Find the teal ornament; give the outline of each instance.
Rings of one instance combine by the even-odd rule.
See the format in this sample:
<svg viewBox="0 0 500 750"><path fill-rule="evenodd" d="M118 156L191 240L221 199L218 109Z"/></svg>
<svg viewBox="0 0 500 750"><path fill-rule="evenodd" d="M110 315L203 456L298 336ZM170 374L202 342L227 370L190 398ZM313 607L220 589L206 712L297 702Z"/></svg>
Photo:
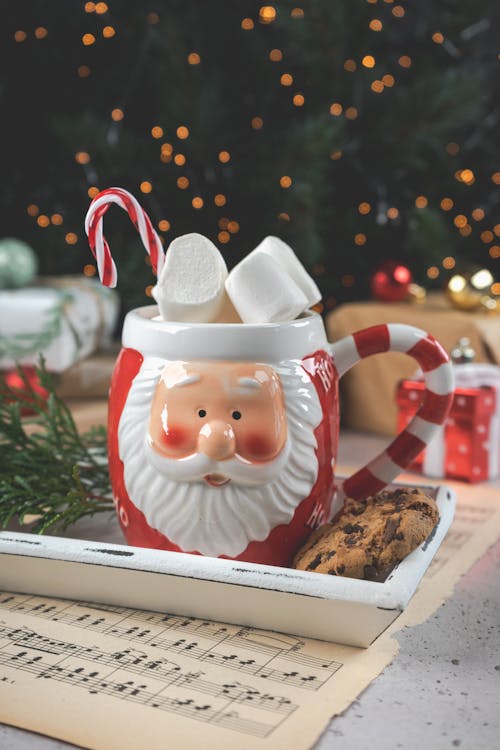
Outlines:
<svg viewBox="0 0 500 750"><path fill-rule="evenodd" d="M0 289L19 288L26 286L33 280L36 275L38 268L38 263L36 255L30 246L23 241L15 238L4 238L0 240Z"/></svg>

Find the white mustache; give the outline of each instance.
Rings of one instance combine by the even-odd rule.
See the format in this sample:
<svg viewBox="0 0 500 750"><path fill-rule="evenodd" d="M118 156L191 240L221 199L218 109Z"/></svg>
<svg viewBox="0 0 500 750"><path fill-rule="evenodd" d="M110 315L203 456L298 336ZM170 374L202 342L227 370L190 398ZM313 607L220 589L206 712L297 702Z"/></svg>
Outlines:
<svg viewBox="0 0 500 750"><path fill-rule="evenodd" d="M202 482L207 474L221 474L242 486L257 486L267 484L277 479L286 463L289 455L289 443L288 439L279 455L273 460L264 463L251 463L238 456L222 461L215 460L203 453L199 452L177 459L169 458L161 455L153 449L151 436L147 435L145 443L146 458L151 465L166 478L178 482Z"/></svg>

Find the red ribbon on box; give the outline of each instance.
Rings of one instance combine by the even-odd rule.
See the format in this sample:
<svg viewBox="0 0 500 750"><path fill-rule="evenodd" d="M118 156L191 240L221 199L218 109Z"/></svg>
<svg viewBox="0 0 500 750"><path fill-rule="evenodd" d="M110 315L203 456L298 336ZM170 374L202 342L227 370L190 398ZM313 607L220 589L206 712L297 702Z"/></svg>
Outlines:
<svg viewBox="0 0 500 750"><path fill-rule="evenodd" d="M453 402L449 417L427 450L422 452L415 461L412 468L419 468L426 476L451 478L469 482L480 482L496 478L499 472L500 442L498 433L497 404L497 391L494 386L486 386L456 388ZM404 429L419 408L425 388L423 381L405 380L398 385L397 394L398 412L398 430Z"/></svg>

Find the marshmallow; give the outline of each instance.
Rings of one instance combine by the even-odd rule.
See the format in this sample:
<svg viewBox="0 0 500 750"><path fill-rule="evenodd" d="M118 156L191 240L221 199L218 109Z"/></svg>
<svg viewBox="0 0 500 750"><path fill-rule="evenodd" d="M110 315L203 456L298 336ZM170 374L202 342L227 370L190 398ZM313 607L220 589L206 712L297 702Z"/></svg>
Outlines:
<svg viewBox="0 0 500 750"><path fill-rule="evenodd" d="M166 321L211 322L217 318L224 299L224 285L227 275L227 267L221 254L209 239L197 233L191 233L179 237L172 241L166 253L165 263L156 285L152 291L153 297L157 301L162 319Z"/></svg>
<svg viewBox="0 0 500 750"><path fill-rule="evenodd" d="M262 323L292 320L308 307L308 300L303 292L291 277L269 253L254 251L233 268L226 280L226 290L233 304L244 323Z"/></svg>
<svg viewBox="0 0 500 750"><path fill-rule="evenodd" d="M255 249L252 253L265 253L273 257L289 275L306 296L308 303L308 307L318 303L321 299L321 293L316 284L295 254L290 246L277 237L271 236L267 236Z"/></svg>

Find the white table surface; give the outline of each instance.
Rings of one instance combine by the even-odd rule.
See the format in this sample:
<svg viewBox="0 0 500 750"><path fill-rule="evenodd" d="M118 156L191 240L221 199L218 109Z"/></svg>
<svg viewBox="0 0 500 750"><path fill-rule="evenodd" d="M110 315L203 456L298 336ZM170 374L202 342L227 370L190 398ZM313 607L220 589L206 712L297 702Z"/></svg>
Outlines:
<svg viewBox="0 0 500 750"><path fill-rule="evenodd" d="M314 750L392 750L399 748L406 750L452 750L457 747L463 750L493 750L500 747L500 540L470 570L459 582L452 595L431 618L421 625L405 629L397 635L400 651L394 660L343 714L332 720ZM339 464L360 465L385 447L387 440L383 438L346 432L340 437ZM74 745L0 724L0 750L67 750ZM227 748L234 747L229 739Z"/></svg>

